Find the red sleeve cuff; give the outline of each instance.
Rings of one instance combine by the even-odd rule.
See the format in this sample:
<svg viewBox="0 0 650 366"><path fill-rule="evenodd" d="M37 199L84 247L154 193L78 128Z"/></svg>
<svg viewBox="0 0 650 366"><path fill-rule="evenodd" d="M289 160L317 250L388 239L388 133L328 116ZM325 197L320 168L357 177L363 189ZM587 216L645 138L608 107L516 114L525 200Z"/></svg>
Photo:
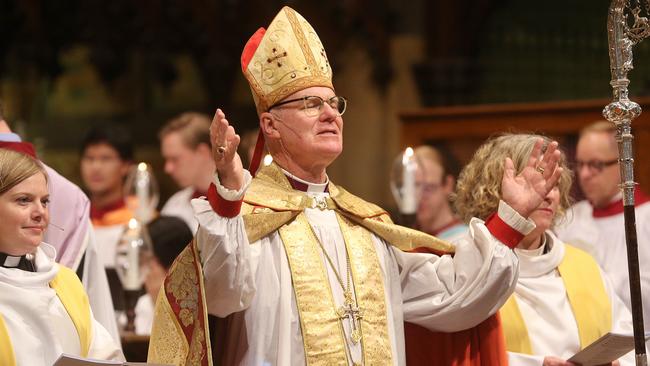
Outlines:
<svg viewBox="0 0 650 366"><path fill-rule="evenodd" d="M230 218L234 217L238 215L241 209L243 199L235 201L230 201L225 199L218 194L215 184L212 182L208 190L208 200L212 208L219 216L223 217Z"/></svg>
<svg viewBox="0 0 650 366"><path fill-rule="evenodd" d="M485 222L486 226L492 235L511 249L515 248L524 237L525 235L516 230L510 226L498 216L499 215L495 213L489 216Z"/></svg>

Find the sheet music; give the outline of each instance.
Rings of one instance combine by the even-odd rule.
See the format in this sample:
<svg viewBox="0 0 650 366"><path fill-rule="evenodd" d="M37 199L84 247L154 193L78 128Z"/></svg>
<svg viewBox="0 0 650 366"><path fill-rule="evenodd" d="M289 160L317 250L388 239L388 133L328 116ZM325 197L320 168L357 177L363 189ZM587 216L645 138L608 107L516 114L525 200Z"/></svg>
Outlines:
<svg viewBox="0 0 650 366"><path fill-rule="evenodd" d="M619 334L609 332L573 356L568 361L582 364L583 365L598 365L611 363L634 349L634 338L632 334ZM646 342L650 337L650 332L646 332L645 336Z"/></svg>
<svg viewBox="0 0 650 366"><path fill-rule="evenodd" d="M67 354L62 354L52 366L117 366L164 366L166 365L159 364L136 362L130 362L110 361L90 359L71 355Z"/></svg>

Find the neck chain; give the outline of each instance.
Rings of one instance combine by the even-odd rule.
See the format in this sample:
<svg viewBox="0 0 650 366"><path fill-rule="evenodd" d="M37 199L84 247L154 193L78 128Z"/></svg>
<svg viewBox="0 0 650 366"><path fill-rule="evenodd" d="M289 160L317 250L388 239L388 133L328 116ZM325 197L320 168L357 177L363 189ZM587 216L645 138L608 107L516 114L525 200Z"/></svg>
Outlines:
<svg viewBox="0 0 650 366"><path fill-rule="evenodd" d="M311 225L309 225L320 248L325 256L328 263L334 273L336 278L344 293L344 305L335 310L341 322L341 327L344 319L348 318L350 322L351 333L349 338L353 344L357 344L362 341L362 337L360 321L363 316L362 311L357 305L355 297L352 292L351 278L352 278L350 258L346 250L346 286L343 281L337 269ZM360 363L352 359L352 354L350 346L346 339L345 343L348 355L354 366L359 366L363 364L363 361Z"/></svg>

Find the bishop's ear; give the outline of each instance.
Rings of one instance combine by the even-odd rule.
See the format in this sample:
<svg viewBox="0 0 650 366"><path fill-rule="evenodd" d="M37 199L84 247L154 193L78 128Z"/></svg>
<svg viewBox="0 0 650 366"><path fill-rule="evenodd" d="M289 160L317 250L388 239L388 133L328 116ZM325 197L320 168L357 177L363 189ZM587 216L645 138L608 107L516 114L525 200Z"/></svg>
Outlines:
<svg viewBox="0 0 650 366"><path fill-rule="evenodd" d="M278 123L279 123L278 119L274 115L269 112L263 112L260 116L260 127L266 139L276 139L280 137L280 134L277 128Z"/></svg>

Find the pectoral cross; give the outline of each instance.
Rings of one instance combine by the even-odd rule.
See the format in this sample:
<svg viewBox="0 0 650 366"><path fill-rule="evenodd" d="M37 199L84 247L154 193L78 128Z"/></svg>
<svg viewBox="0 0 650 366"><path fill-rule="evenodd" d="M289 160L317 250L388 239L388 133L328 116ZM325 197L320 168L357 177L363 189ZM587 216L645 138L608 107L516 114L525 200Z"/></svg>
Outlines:
<svg viewBox="0 0 650 366"><path fill-rule="evenodd" d="M350 338L355 345L362 339L360 321L363 316L362 311L355 303L351 294L350 291L345 291L344 295L345 299L344 305L337 309L337 314L341 320L348 318L350 321L351 333Z"/></svg>

